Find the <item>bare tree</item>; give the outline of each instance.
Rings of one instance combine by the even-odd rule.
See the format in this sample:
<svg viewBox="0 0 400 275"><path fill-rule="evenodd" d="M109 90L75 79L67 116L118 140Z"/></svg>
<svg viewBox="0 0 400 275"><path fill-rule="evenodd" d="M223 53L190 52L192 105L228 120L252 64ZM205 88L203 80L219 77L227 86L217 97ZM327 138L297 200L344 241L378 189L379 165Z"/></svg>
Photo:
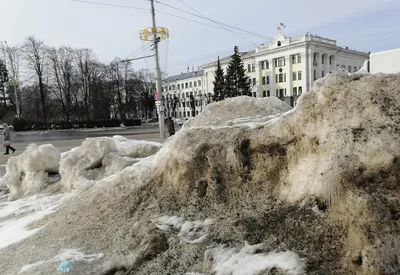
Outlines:
<svg viewBox="0 0 400 275"><path fill-rule="evenodd" d="M71 116L78 106L78 94L77 71L74 66L74 49L67 47L62 47L58 49L53 48L49 50L49 57L51 65L51 73L53 80L52 90L54 93L61 106L62 111L66 120L69 121L71 120Z"/></svg>
<svg viewBox="0 0 400 275"><path fill-rule="evenodd" d="M35 74L37 79L39 89L41 108L42 106L42 113L43 121L47 123L47 107L46 109L47 92L45 84L46 60L46 54L47 50L45 45L43 41L37 40L35 37L31 36L25 39L23 46L23 50L25 58L26 59L28 68L32 70Z"/></svg>

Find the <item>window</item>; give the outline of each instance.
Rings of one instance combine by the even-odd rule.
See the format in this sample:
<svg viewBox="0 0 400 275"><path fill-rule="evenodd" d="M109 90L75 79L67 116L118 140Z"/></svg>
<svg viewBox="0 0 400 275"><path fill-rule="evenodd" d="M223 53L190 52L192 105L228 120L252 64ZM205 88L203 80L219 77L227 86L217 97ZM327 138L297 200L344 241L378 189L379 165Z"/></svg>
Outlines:
<svg viewBox="0 0 400 275"><path fill-rule="evenodd" d="M264 75L262 78L262 85L265 85L266 83L266 78Z"/></svg>
<svg viewBox="0 0 400 275"><path fill-rule="evenodd" d="M265 98L267 94L266 95L266 91L263 91L263 97Z"/></svg>
<svg viewBox="0 0 400 275"><path fill-rule="evenodd" d="M282 46L281 45L281 41L278 41L277 44L278 47Z"/></svg>
<svg viewBox="0 0 400 275"><path fill-rule="evenodd" d="M284 82L286 82L286 73L284 73Z"/></svg>
<svg viewBox="0 0 400 275"><path fill-rule="evenodd" d="M186 98L189 98L189 92L186 92Z"/></svg>
<svg viewBox="0 0 400 275"><path fill-rule="evenodd" d="M194 87L197 87L197 83L198 82L194 81Z"/></svg>
<svg viewBox="0 0 400 275"><path fill-rule="evenodd" d="M253 64L255 63L251 64L252 70L253 73L255 70L255 64Z"/></svg>
<svg viewBox="0 0 400 275"><path fill-rule="evenodd" d="M279 83L278 80L278 74L274 75L276 76L275 82L278 83Z"/></svg>
<svg viewBox="0 0 400 275"><path fill-rule="evenodd" d="M357 67L354 67L353 70L353 72L357 72Z"/></svg>
<svg viewBox="0 0 400 275"><path fill-rule="evenodd" d="M187 115L189 118L190 116L190 112L188 110Z"/></svg>
<svg viewBox="0 0 400 275"><path fill-rule="evenodd" d="M252 82L254 87L256 84L256 78L251 79L254 80Z"/></svg>
<svg viewBox="0 0 400 275"><path fill-rule="evenodd" d="M266 69L269 69L269 62L267 61L265 61L266 67Z"/></svg>
<svg viewBox="0 0 400 275"><path fill-rule="evenodd" d="M296 55L292 55L292 64L296 64Z"/></svg>
<svg viewBox="0 0 400 275"><path fill-rule="evenodd" d="M318 71L314 70L314 82L317 78L317 72Z"/></svg>
<svg viewBox="0 0 400 275"><path fill-rule="evenodd" d="M270 97L270 90L267 90L267 97Z"/></svg>
<svg viewBox="0 0 400 275"><path fill-rule="evenodd" d="M193 92L190 92L190 96L193 96Z"/></svg>
<svg viewBox="0 0 400 275"><path fill-rule="evenodd" d="M253 92L252 95L253 97L257 97L257 96L256 92Z"/></svg>
<svg viewBox="0 0 400 275"><path fill-rule="evenodd" d="M314 53L313 58L313 62L316 63L317 61L317 53Z"/></svg>
<svg viewBox="0 0 400 275"><path fill-rule="evenodd" d="M180 88L180 84L178 84L177 87L178 91Z"/></svg>
<svg viewBox="0 0 400 275"><path fill-rule="evenodd" d="M188 88L188 83L185 83L185 88Z"/></svg>
<svg viewBox="0 0 400 275"><path fill-rule="evenodd" d="M251 86L251 79L249 77L248 81Z"/></svg>
<svg viewBox="0 0 400 275"><path fill-rule="evenodd" d="M252 65L248 64L248 70L246 71L251 72L251 66Z"/></svg>
<svg viewBox="0 0 400 275"><path fill-rule="evenodd" d="M199 111L196 111L196 115L200 114L199 113Z"/></svg>
<svg viewBox="0 0 400 275"><path fill-rule="evenodd" d="M302 78L302 72L300 71L298 71L298 78L296 79L301 80Z"/></svg>
<svg viewBox="0 0 400 275"><path fill-rule="evenodd" d="M192 88L192 82L190 82L189 87Z"/></svg>
<svg viewBox="0 0 400 275"><path fill-rule="evenodd" d="M320 76L325 77L325 73L326 72L322 71L322 75Z"/></svg>
<svg viewBox="0 0 400 275"><path fill-rule="evenodd" d="M201 84L201 80L198 81L198 85L200 88Z"/></svg>
<svg viewBox="0 0 400 275"><path fill-rule="evenodd" d="M297 79L297 72L293 72L293 81L296 81Z"/></svg>
<svg viewBox="0 0 400 275"><path fill-rule="evenodd" d="M282 73L278 75L278 83L279 83L283 82L283 74Z"/></svg>
<svg viewBox="0 0 400 275"><path fill-rule="evenodd" d="M275 60L275 66L277 67L281 67L285 66L285 58L278 58L276 59Z"/></svg>
<svg viewBox="0 0 400 275"><path fill-rule="evenodd" d="M284 97L284 89L279 89L279 97L282 97L280 98Z"/></svg>
<svg viewBox="0 0 400 275"><path fill-rule="evenodd" d="M168 87L170 92L172 90L172 86L171 86Z"/></svg>
<svg viewBox="0 0 400 275"><path fill-rule="evenodd" d="M265 70L265 63L263 60L261 63L261 70Z"/></svg>
<svg viewBox="0 0 400 275"><path fill-rule="evenodd" d="M333 58L335 57L331 56L330 56L329 60L329 64L332 65L333 63Z"/></svg>
<svg viewBox="0 0 400 275"><path fill-rule="evenodd" d="M322 59L321 63L324 64L325 62L325 55L322 55Z"/></svg>
<svg viewBox="0 0 400 275"><path fill-rule="evenodd" d="M266 76L266 83L269 84L270 84L270 80L269 76Z"/></svg>
<svg viewBox="0 0 400 275"><path fill-rule="evenodd" d="M348 72L351 72L351 66L348 66Z"/></svg>
<svg viewBox="0 0 400 275"><path fill-rule="evenodd" d="M296 96L297 94L297 87L294 87L293 90L293 95Z"/></svg>
<svg viewBox="0 0 400 275"><path fill-rule="evenodd" d="M297 56L297 63L301 63L301 56L299 53Z"/></svg>
<svg viewBox="0 0 400 275"><path fill-rule="evenodd" d="M301 95L302 93L302 86L299 86L298 89L298 94Z"/></svg>

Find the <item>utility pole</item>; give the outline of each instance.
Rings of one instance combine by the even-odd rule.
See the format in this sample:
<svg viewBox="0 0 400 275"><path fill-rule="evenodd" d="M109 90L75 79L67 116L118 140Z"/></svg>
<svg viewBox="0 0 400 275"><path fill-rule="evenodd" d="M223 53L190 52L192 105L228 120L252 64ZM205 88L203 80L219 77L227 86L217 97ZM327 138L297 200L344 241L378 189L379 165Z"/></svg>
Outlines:
<svg viewBox="0 0 400 275"><path fill-rule="evenodd" d="M156 28L157 28L156 24L155 15L154 4L154 0L150 0L151 6L152 22L153 32L152 30L154 44L155 58L155 68L156 92L158 92L162 95L161 76L159 61L159 55L158 48L159 38L157 37ZM158 108L159 120L160 136L161 140L165 138L164 112L164 107L162 103L162 97L160 100L160 104Z"/></svg>

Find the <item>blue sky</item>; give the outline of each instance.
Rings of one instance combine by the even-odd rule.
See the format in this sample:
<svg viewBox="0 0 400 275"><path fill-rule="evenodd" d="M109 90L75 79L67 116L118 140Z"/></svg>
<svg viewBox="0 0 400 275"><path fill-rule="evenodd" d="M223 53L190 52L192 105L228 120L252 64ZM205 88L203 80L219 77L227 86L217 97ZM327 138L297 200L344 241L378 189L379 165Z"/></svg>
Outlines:
<svg viewBox="0 0 400 275"><path fill-rule="evenodd" d="M338 40L339 45L371 52L386 50L400 47L400 0L365 0L361 1L349 0L322 1L318 0L274 0L159 0L160 2L195 13L182 3L183 2L212 19L269 37L276 35L276 25L283 21L286 25L285 36L300 36L307 32ZM7 26L0 31L0 40L7 40L10 45L21 43L26 36L33 35L52 46L68 45L79 48L92 48L102 62L109 62L115 57L123 58L141 48L144 43L140 41L138 34L140 29L151 26L151 19L149 11L93 5L74 2L70 0L0 0L1 20ZM261 39L245 36L251 43L225 30L206 26L158 13L157 25L170 28L171 38L161 44L161 67L171 75L186 70L187 65L195 67L216 59L218 55L223 56L230 55L235 44L243 50L249 50L262 43L268 43L268 38ZM90 1L146 8L150 6L149 2L144 0L87 0ZM156 3L156 9L176 15L213 24L192 16ZM153 60L134 62L135 69L145 68L154 69ZM388 32L397 31L392 33L363 37L368 35ZM138 56L152 53L139 51Z"/></svg>

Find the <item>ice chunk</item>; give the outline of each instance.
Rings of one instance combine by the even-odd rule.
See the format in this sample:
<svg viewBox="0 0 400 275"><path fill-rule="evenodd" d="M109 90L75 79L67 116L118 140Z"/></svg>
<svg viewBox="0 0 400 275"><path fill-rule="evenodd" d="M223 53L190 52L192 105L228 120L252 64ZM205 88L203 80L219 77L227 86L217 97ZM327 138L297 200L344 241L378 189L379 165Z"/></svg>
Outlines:
<svg viewBox="0 0 400 275"><path fill-rule="evenodd" d="M217 248L212 251L212 254L215 262L213 269L216 273L216 275L256 275L265 270L273 268L279 268L286 272L287 274L296 275L304 274L305 263L296 253L290 251L280 252L271 252L267 254L261 253L257 254L256 252L262 248L262 244L252 245L246 244L242 249L222 247Z"/></svg>
<svg viewBox="0 0 400 275"><path fill-rule="evenodd" d="M53 172L58 172L59 163L61 156L60 151L51 144L42 145L30 144L21 155L9 159L6 166L6 174L1 180L2 184L5 184L10 190L10 198L15 199L38 192L48 184L48 173Z"/></svg>

